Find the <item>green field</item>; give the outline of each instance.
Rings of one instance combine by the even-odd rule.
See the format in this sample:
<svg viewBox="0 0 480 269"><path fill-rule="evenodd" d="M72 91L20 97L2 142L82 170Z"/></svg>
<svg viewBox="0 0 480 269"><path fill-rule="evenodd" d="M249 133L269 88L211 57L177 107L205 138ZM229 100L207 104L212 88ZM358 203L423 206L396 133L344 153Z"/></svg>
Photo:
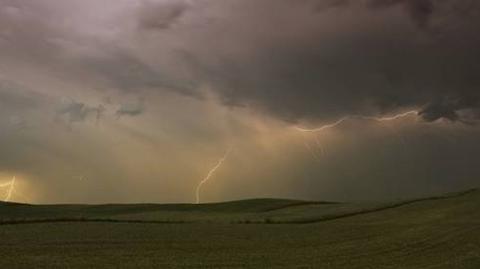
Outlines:
<svg viewBox="0 0 480 269"><path fill-rule="evenodd" d="M0 268L468 268L475 269L480 268L480 191L473 191L423 199L382 203L337 203L266 199L260 199L201 205L180 204L162 205L149 204L125 205L33 205L0 203Z"/></svg>

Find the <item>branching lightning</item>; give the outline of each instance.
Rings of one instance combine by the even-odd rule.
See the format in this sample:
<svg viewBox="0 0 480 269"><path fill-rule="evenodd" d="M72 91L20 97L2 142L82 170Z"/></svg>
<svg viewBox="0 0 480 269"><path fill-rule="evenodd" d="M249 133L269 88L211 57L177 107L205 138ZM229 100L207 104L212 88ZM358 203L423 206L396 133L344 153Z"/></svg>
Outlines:
<svg viewBox="0 0 480 269"><path fill-rule="evenodd" d="M415 110L411 110L413 111L409 111L391 116L383 117L374 117L370 116L356 115L346 116L340 119L335 122L321 126L316 128L310 129L296 126L295 129L302 132L316 133L319 132L336 127L340 125L346 121L352 119L357 119L370 120L380 122L384 122L397 120L401 118L408 117L406 116L418 115L419 111Z"/></svg>
<svg viewBox="0 0 480 269"><path fill-rule="evenodd" d="M201 188L204 184L208 182L215 173L222 165L228 157L230 153L232 150L232 148L229 148L222 157L222 158L219 159L215 166L211 169L203 180L198 183L196 190L196 203L199 204L200 202L200 194Z"/></svg>
<svg viewBox="0 0 480 269"><path fill-rule="evenodd" d="M313 129L309 129L301 127L295 126L294 128L299 131L304 132L312 132L310 133L320 132L328 129L333 128L339 125L349 119L353 117L349 116L347 116L340 119L333 123L324 125Z"/></svg>
<svg viewBox="0 0 480 269"><path fill-rule="evenodd" d="M374 121L381 123L383 122L394 121L406 117L415 115L416 117L420 113L416 110L413 110L405 112L390 116L382 117L376 117L360 115L354 115L346 116L332 123L326 124L322 126L315 128L310 129L296 126L293 128L303 133L303 134L308 133L314 133L315 143L320 150L321 154L324 155L325 153L323 146L321 144L317 135L323 131L334 128L340 125L348 120L355 119ZM319 160L318 156L316 152L309 143L305 141L304 144L307 150L313 155L314 159Z"/></svg>
<svg viewBox="0 0 480 269"><path fill-rule="evenodd" d="M304 143L303 143L307 151L309 151L314 159L316 160L320 160L320 158L324 155L324 151L323 147L320 143L316 134L314 137L315 139L315 145L316 147L310 145L305 134L302 134L304 138ZM317 148L320 149L320 156L317 150Z"/></svg>

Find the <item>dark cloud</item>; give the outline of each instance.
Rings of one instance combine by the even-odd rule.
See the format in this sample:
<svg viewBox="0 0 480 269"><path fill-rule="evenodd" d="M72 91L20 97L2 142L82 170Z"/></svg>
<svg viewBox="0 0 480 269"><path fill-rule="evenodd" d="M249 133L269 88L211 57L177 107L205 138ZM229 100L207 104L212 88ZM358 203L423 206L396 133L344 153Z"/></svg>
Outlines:
<svg viewBox="0 0 480 269"><path fill-rule="evenodd" d="M441 100L434 101L426 105L419 113L425 120L430 121L435 121L439 119L446 119L452 121L462 121L469 124L472 120L476 120L480 119L477 114L472 113L480 108L478 97L472 96L469 98L464 96L456 99L452 98L445 98Z"/></svg>
<svg viewBox="0 0 480 269"><path fill-rule="evenodd" d="M83 122L88 119L88 117L94 115L96 120L99 121L104 111L104 105L92 106L88 105L84 103L73 100L74 99L64 98L61 103L56 112L58 116L63 117L67 122L72 123L79 122Z"/></svg>
<svg viewBox="0 0 480 269"><path fill-rule="evenodd" d="M373 8L386 8L391 7L396 5L400 5L404 7L406 11L410 14L411 17L418 26L423 27L427 25L430 18L434 11L435 7L434 1L430 0L371 0L368 5Z"/></svg>
<svg viewBox="0 0 480 269"><path fill-rule="evenodd" d="M136 116L140 115L144 112L145 108L144 100L140 99L135 102L130 102L121 104L119 108L117 109L116 113L117 117L126 116Z"/></svg>
<svg viewBox="0 0 480 269"><path fill-rule="evenodd" d="M459 108L445 103L446 99L479 98L479 53L480 40L477 33L480 20L480 5L477 1L463 0L371 0L355 1L341 0L267 1L239 0L221 2L206 0L194 4L181 1L154 1L142 2L117 21L119 34L114 38L100 38L96 32L100 26L81 21L85 29L77 29L71 21L75 11L54 1L37 4L26 1L1 1L0 31L2 55L8 60L33 62L73 79L82 80L88 76L90 84L102 84L130 93L146 89L157 91L172 91L197 97L202 95L199 85L207 85L218 94L226 105L253 107L288 121L333 119L349 114L385 114L412 107L426 107L422 115L427 120L437 119L437 115L454 120L457 110L431 113L433 106L435 111ZM58 18L71 22L61 27L54 23ZM476 103L460 109L475 109ZM171 27L181 20L183 27ZM105 27L106 33L113 30Z"/></svg>
<svg viewBox="0 0 480 269"><path fill-rule="evenodd" d="M454 102L446 101L441 102L433 102L425 106L419 113L425 120L430 121L435 121L442 118L450 120L455 121L459 120L459 116L456 111L457 111L457 106Z"/></svg>
<svg viewBox="0 0 480 269"><path fill-rule="evenodd" d="M144 2L142 7L139 12L139 21L138 21L140 29L157 30L164 30L170 28L174 24L185 14L188 9L188 5L182 1L177 1L173 2L162 2L158 3L152 2Z"/></svg>
<svg viewBox="0 0 480 269"><path fill-rule="evenodd" d="M266 1L261 3L250 1L233 1L216 5L225 13L203 15L208 19L208 27L192 30L191 36L184 37L182 32L178 33L186 45L183 49L183 61L188 61L195 71L196 79L212 85L212 89L220 95L225 104L255 107L289 121L304 119L315 121L341 117L350 114L386 114L413 107L426 107L420 115L430 121L440 118L459 120L458 106L447 105L437 100L479 98L480 79L475 72L480 69L478 48L480 41L474 33L480 24L477 14L480 4L465 0L451 0L439 1L421 0L369 1L325 1L319 10L319 1ZM462 105L462 109L475 107L478 102ZM197 17L197 23L201 26L202 19ZM468 5L470 12L465 11Z"/></svg>

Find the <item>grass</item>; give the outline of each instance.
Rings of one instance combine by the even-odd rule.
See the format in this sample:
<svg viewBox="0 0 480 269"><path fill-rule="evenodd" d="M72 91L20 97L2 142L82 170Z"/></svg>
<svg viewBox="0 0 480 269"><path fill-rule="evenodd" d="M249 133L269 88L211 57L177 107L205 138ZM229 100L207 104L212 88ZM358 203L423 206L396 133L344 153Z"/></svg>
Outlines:
<svg viewBox="0 0 480 269"><path fill-rule="evenodd" d="M424 199L383 203L354 204L265 199L260 199L204 205L107 205L96 206L80 205L36 205L0 204L0 218L3 223L0 227L0 268L393 268L480 268L480 191L472 191Z"/></svg>

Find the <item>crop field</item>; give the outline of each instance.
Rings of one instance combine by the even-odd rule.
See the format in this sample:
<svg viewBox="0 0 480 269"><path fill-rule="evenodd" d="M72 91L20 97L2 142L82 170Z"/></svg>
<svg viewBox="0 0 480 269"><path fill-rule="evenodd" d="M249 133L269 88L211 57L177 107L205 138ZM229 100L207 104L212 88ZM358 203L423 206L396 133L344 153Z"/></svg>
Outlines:
<svg viewBox="0 0 480 269"><path fill-rule="evenodd" d="M144 204L128 205L31 205L4 203L0 205L0 268L393 268L480 268L480 191L472 191L418 200L360 204L261 199L201 205L178 204L166 205Z"/></svg>

